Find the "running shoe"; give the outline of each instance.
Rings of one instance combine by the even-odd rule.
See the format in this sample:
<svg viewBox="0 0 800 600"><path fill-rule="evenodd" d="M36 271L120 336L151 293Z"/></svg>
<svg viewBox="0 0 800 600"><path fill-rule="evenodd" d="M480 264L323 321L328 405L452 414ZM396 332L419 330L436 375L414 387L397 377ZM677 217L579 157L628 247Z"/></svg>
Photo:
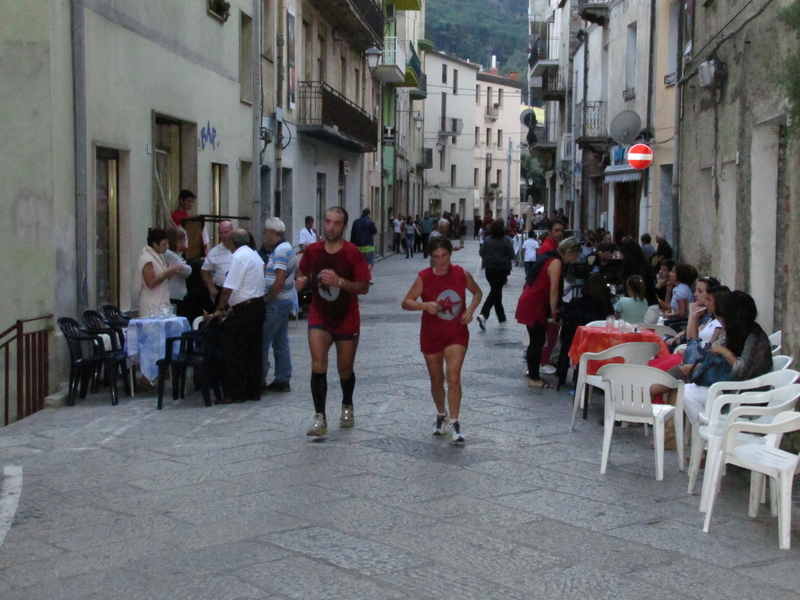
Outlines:
<svg viewBox="0 0 800 600"><path fill-rule="evenodd" d="M340 428L354 428L354 410L353 405L348 405L342 404L342 410L340 420Z"/></svg>
<svg viewBox="0 0 800 600"><path fill-rule="evenodd" d="M443 431L446 425L447 421L447 414L441 415L437 415L436 420L433 426L433 435L438 436L443 435L444 431Z"/></svg>
<svg viewBox="0 0 800 600"><path fill-rule="evenodd" d="M328 434L328 428L326 420L321 413L316 413L314 419L314 423L312 427L307 431L307 436L321 437Z"/></svg>
<svg viewBox="0 0 800 600"><path fill-rule="evenodd" d="M460 423L457 421L450 423L449 428L451 432L451 441L455 443L462 443L465 441L464 437L460 431Z"/></svg>
<svg viewBox="0 0 800 600"><path fill-rule="evenodd" d="M548 364L540 367L540 371L545 374L551 375L556 373L556 368L553 366Z"/></svg>
<svg viewBox="0 0 800 600"><path fill-rule="evenodd" d="M478 315L476 318L477 321L481 330L485 331L486 330L485 323L485 319L482 315Z"/></svg>

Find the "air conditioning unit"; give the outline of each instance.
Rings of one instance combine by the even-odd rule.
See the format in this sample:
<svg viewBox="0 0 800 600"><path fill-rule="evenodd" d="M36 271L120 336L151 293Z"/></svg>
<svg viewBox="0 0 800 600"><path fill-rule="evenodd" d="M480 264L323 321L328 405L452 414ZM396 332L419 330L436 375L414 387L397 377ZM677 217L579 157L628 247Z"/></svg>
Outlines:
<svg viewBox="0 0 800 600"><path fill-rule="evenodd" d="M339 163L339 171L340 177L343 177L349 175L350 171L349 165L349 161L345 160L340 160Z"/></svg>
<svg viewBox="0 0 800 600"><path fill-rule="evenodd" d="M386 4L386 21L395 21L397 16L397 10L395 4Z"/></svg>

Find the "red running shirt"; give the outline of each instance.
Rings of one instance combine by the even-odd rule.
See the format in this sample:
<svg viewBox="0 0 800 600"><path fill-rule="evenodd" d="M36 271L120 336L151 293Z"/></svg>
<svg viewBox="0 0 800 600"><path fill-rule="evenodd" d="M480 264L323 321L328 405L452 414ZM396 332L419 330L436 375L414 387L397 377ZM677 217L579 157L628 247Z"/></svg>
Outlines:
<svg viewBox="0 0 800 600"><path fill-rule="evenodd" d="M343 279L356 282L367 282L371 280L370 271L362 253L354 244L344 241L341 249L334 254L329 254L325 249L325 241L310 244L304 249L298 270L308 276L312 291L312 299L308 321L308 325L320 325L325 327L333 334L357 334L360 328L360 316L357 296L336 287L325 286L317 279L321 270L330 269Z"/></svg>
<svg viewBox="0 0 800 600"><path fill-rule="evenodd" d="M467 281L464 269L456 265L451 265L447 273L441 276L434 273L432 267L419 272L424 287L420 298L424 302L438 301L441 310L434 315L424 311L421 320L420 343L423 354L437 354L452 345L461 345L468 348L469 338L468 327L459 321L466 309L466 291Z"/></svg>

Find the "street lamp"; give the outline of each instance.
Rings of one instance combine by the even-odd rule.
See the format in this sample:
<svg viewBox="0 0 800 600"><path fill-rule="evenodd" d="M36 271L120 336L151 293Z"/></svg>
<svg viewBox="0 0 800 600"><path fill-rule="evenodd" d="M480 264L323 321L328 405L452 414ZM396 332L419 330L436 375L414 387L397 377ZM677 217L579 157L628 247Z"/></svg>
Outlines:
<svg viewBox="0 0 800 600"><path fill-rule="evenodd" d="M368 67L371 71L377 68L383 53L380 49L374 46L365 51L367 62Z"/></svg>
<svg viewBox="0 0 800 600"><path fill-rule="evenodd" d="M418 131L422 129L424 122L424 118L423 116L418 114L418 115L414 117L415 126Z"/></svg>

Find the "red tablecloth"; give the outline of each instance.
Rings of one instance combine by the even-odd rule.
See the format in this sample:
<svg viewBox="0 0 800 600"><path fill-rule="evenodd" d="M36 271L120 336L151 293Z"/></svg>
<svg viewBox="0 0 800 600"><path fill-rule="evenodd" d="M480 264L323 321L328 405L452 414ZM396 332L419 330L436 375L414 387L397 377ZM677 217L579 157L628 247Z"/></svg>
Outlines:
<svg viewBox="0 0 800 600"><path fill-rule="evenodd" d="M659 343L660 347L658 355L660 357L669 354L669 350L659 335L650 330L645 330L638 333L624 333L617 330L608 333L604 327L594 327L578 326L569 351L569 356L574 367L579 363L581 355L586 352L596 353L620 344L634 342L652 342ZM621 363L623 359L612 359L603 361L598 360L589 362L587 366L587 375L594 375L601 366L611 363Z"/></svg>

